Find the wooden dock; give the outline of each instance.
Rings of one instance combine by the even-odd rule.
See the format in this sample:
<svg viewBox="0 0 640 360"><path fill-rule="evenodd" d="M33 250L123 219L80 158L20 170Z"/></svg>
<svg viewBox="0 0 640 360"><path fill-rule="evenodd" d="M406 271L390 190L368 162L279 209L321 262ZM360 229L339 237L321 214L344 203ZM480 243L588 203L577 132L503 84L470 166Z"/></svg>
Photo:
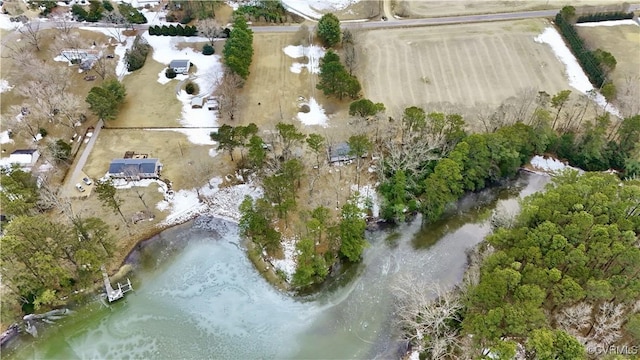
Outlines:
<svg viewBox="0 0 640 360"><path fill-rule="evenodd" d="M126 292L133 290L130 280L127 277L127 283L123 284L117 283L118 288L114 289L111 284L105 267L104 266L101 268L103 277L105 289L106 294L109 302L113 302L117 300L122 298Z"/></svg>

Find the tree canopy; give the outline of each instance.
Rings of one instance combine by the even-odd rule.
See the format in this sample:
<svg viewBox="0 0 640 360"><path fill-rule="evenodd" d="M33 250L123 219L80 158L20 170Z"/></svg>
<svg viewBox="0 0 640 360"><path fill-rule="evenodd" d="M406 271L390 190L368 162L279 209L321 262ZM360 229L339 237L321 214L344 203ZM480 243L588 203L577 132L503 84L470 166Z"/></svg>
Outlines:
<svg viewBox="0 0 640 360"><path fill-rule="evenodd" d="M332 47L337 44L340 40L341 35L340 22L338 18L332 13L324 14L318 22L317 34L326 47Z"/></svg>
<svg viewBox="0 0 640 360"><path fill-rule="evenodd" d="M119 111L119 108L126 96L126 88L116 79L110 79L105 81L99 86L93 87L89 92L86 98L86 102L89 103L91 111L102 120L114 120Z"/></svg>
<svg viewBox="0 0 640 360"><path fill-rule="evenodd" d="M249 72L249 68L252 62L253 50L253 32L249 28L243 16L236 16L233 23L233 27L225 44L223 51L224 62L230 70L238 75L243 79L247 79Z"/></svg>

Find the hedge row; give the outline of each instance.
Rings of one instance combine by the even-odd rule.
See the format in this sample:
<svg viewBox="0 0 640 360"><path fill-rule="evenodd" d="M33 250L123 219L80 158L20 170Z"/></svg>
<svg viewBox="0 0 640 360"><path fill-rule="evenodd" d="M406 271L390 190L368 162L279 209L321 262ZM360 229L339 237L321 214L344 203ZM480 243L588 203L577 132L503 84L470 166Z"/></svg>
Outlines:
<svg viewBox="0 0 640 360"><path fill-rule="evenodd" d="M633 12L626 13L624 12L608 12L606 13L598 13L581 16L577 19L576 23L593 22L597 22L614 20L618 20L631 19L635 16Z"/></svg>
<svg viewBox="0 0 640 360"><path fill-rule="evenodd" d="M198 31L196 27L188 25L184 27L179 24L176 26L172 25L168 26L164 25L160 26L155 25L149 27L149 35L175 36L196 36Z"/></svg>
<svg viewBox="0 0 640 360"><path fill-rule="evenodd" d="M601 88L606 79L605 73L596 57L586 46L582 38L580 38L574 26L561 15L561 13L558 13L555 18L555 22L564 38L567 43L591 82L595 88Z"/></svg>

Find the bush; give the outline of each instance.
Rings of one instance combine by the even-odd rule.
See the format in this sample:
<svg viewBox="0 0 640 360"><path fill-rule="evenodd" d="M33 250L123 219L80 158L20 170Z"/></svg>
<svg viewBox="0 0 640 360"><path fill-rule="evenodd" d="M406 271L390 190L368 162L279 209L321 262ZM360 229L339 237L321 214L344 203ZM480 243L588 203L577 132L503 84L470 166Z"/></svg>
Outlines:
<svg viewBox="0 0 640 360"><path fill-rule="evenodd" d="M176 36L195 36L197 33L197 28L194 26L190 26L188 25L183 27L183 26L179 24L176 26L172 25L168 26L164 25L162 27L158 26L149 26L149 35Z"/></svg>
<svg viewBox="0 0 640 360"><path fill-rule="evenodd" d="M576 23L593 22L599 22L604 21L617 20L632 19L634 15L633 11L628 13L622 12L609 12L607 13L598 13L585 15L578 17Z"/></svg>
<svg viewBox="0 0 640 360"><path fill-rule="evenodd" d="M74 4L71 9L72 14L77 21L85 21L87 17L88 14L86 10L81 6L77 4Z"/></svg>
<svg viewBox="0 0 640 360"><path fill-rule="evenodd" d="M45 128L39 128L38 132L43 138L47 136L48 132Z"/></svg>
<svg viewBox="0 0 640 360"><path fill-rule="evenodd" d="M214 47L208 44L206 44L203 46L202 53L204 55L212 55L216 52L215 51Z"/></svg>
<svg viewBox="0 0 640 360"><path fill-rule="evenodd" d="M185 25L191 22L194 19L190 16L192 15L186 14L180 21L180 23Z"/></svg>
<svg viewBox="0 0 640 360"><path fill-rule="evenodd" d="M133 24L143 24L147 23L146 17L139 11L135 8L129 4L125 3L121 3L118 5L118 9L121 15L129 22Z"/></svg>
<svg viewBox="0 0 640 360"><path fill-rule="evenodd" d="M188 81L185 87L185 92L186 90L187 94L192 95L197 94L199 89L198 88L197 84L194 83L190 81L189 83Z"/></svg>
<svg viewBox="0 0 640 360"><path fill-rule="evenodd" d="M142 38L138 35L134 40L133 44L131 49L125 52L125 62L127 65L127 71L134 71L139 69L143 67L145 63L147 56L152 47Z"/></svg>
<svg viewBox="0 0 640 360"><path fill-rule="evenodd" d="M102 5L105 10L110 12L114 10L114 8L110 1L108 0L103 0L103 1Z"/></svg>
<svg viewBox="0 0 640 360"><path fill-rule="evenodd" d="M168 14L166 17L166 21L169 22L175 22L176 20L176 19L175 15L171 14Z"/></svg>
<svg viewBox="0 0 640 360"><path fill-rule="evenodd" d="M256 3L253 5L248 5L240 6L235 12L236 14L246 16L263 21L274 23L281 23L286 16L286 10L280 1L261 1Z"/></svg>
<svg viewBox="0 0 640 360"><path fill-rule="evenodd" d="M172 79L176 77L177 75L173 68L167 68L167 70L165 72L165 76L170 79Z"/></svg>

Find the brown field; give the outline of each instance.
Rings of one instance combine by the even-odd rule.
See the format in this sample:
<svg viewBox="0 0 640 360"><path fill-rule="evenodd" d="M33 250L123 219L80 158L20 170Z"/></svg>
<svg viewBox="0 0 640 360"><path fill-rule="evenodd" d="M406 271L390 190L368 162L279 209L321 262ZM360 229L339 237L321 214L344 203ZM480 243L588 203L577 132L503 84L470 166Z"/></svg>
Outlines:
<svg viewBox="0 0 640 360"><path fill-rule="evenodd" d="M627 89L629 81L636 84L640 81L640 27L632 25L624 25L620 26L577 27L580 35L591 49L601 49L609 52L616 58L617 62L616 69L609 75L619 92ZM628 100L637 102L637 98Z"/></svg>
<svg viewBox="0 0 640 360"><path fill-rule="evenodd" d="M295 60L285 55L282 49L289 45L296 45L295 35L285 33L271 34L255 33L254 38L254 52L253 63L250 70L251 74L240 94L241 102L238 119L241 124L255 123L262 128L273 128L277 122L290 122L304 128L296 118L299 106L298 98L302 96L307 99L314 96L324 108L327 114L334 115L348 105L347 101L341 102L327 98L319 91L315 89L317 75L308 73L305 69L301 74L296 74L289 71L289 67ZM320 130L314 126L313 131Z"/></svg>
<svg viewBox="0 0 640 360"><path fill-rule="evenodd" d="M508 0L504 1L490 0L464 0L450 1L428 0L388 0L392 2L392 7L395 14L404 17L436 17L479 14L492 13L550 9L561 8L566 5L571 5L577 8L583 6L619 6L620 3L616 3L610 0L536 0L532 1L528 0Z"/></svg>
<svg viewBox="0 0 640 360"><path fill-rule="evenodd" d="M525 20L510 22L441 26L416 29L378 30L362 33L359 43L367 61L358 69L365 96L375 101L384 103L392 115L407 106L441 103L450 103L468 107L484 104L494 107L527 88L554 93L569 87L565 77L563 64L557 60L548 45L534 42L533 38L541 32L548 23L542 20Z"/></svg>

